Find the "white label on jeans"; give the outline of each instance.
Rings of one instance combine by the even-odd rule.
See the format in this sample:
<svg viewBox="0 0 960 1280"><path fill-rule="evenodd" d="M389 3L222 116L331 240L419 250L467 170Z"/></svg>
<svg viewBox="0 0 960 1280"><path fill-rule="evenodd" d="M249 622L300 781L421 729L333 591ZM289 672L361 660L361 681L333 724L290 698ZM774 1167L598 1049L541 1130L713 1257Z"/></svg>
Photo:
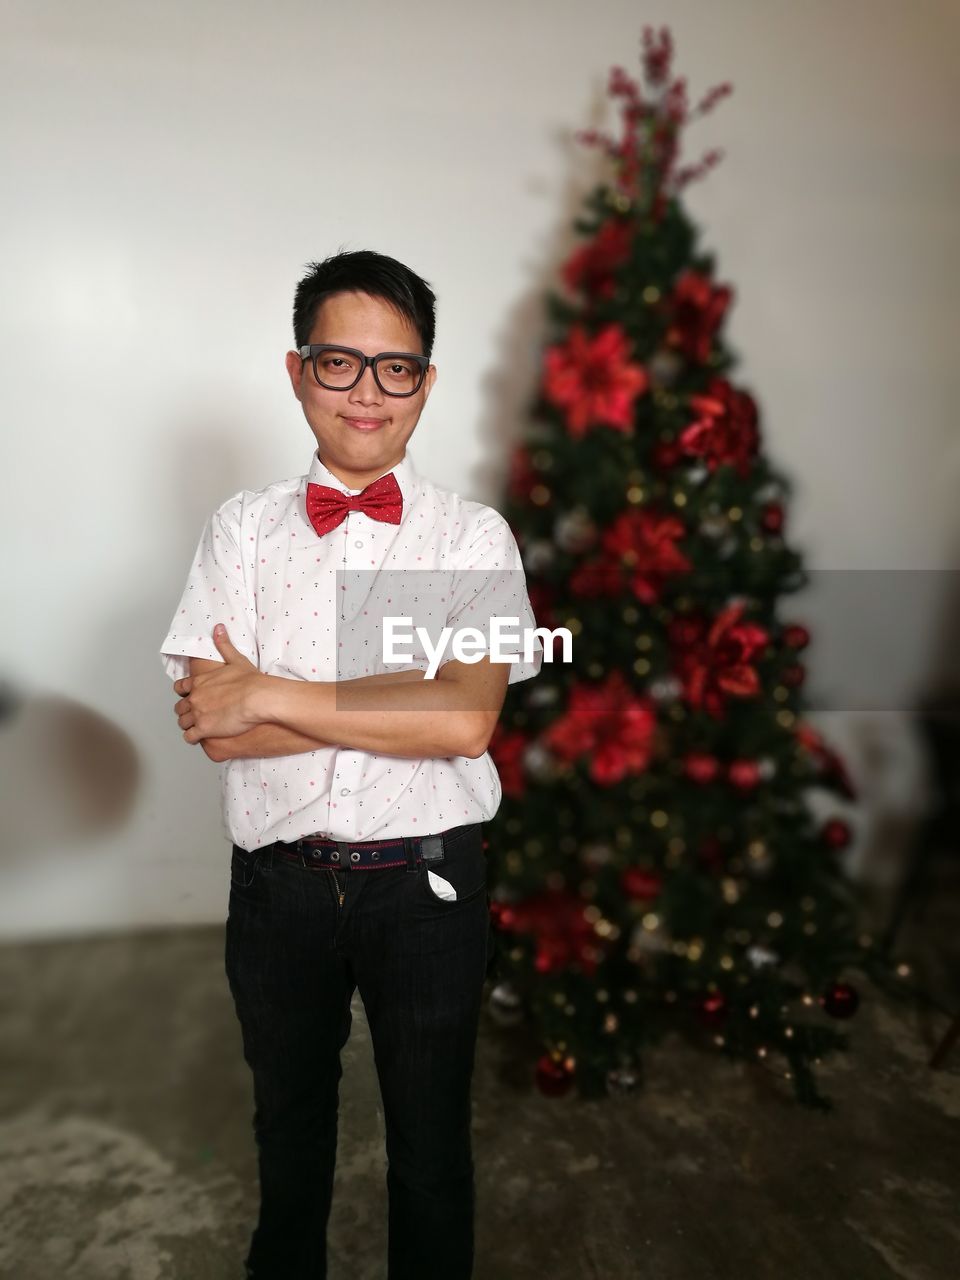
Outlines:
<svg viewBox="0 0 960 1280"><path fill-rule="evenodd" d="M456 900L457 896L456 891L452 885L445 879L428 869L428 880L433 890L439 898L450 900Z"/></svg>

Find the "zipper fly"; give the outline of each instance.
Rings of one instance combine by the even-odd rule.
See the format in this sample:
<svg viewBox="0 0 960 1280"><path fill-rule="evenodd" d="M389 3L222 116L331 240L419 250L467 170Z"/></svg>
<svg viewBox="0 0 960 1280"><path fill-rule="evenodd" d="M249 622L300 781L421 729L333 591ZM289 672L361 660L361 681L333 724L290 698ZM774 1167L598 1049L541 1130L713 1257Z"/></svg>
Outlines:
<svg viewBox="0 0 960 1280"><path fill-rule="evenodd" d="M333 883L334 891L338 901L338 912L343 905L345 894L345 888L341 888L340 882L338 878L338 869L334 868L328 868Z"/></svg>

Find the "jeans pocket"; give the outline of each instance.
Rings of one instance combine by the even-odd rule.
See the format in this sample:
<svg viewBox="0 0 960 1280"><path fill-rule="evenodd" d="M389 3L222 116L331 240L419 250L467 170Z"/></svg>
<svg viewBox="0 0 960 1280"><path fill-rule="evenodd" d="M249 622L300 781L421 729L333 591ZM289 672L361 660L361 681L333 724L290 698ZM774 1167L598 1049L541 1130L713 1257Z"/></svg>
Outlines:
<svg viewBox="0 0 960 1280"><path fill-rule="evenodd" d="M486 892L487 884L487 862L483 847L481 833L477 831L466 838L453 841L445 846L443 861L424 864L420 867L419 882L421 893L437 904L447 909L455 909L458 903L469 901ZM442 897L435 890L430 881L428 870L432 871L452 886L456 893L456 898Z"/></svg>
<svg viewBox="0 0 960 1280"><path fill-rule="evenodd" d="M258 850L250 851L233 844L230 868L230 877L231 885L238 888L250 888L256 876L262 852Z"/></svg>

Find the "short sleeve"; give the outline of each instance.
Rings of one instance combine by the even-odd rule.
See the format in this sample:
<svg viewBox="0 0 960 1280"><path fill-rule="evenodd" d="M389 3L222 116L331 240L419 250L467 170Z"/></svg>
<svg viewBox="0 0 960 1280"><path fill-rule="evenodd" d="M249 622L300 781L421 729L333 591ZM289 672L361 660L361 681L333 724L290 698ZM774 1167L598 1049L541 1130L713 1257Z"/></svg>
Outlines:
<svg viewBox="0 0 960 1280"><path fill-rule="evenodd" d="M230 499L214 512L204 527L188 575L185 587L160 650L161 662L167 674L173 681L189 674L189 657L198 657L221 661L212 634L215 623L222 622L233 645L252 662L259 666L255 606L244 577L239 535L242 493Z"/></svg>
<svg viewBox="0 0 960 1280"><path fill-rule="evenodd" d="M540 672L543 658L543 648L539 637L534 635L536 621L529 599L521 555L510 526L501 514L484 506L466 545L465 552L453 575L452 598L446 622L449 627L473 627L484 633L489 648L493 618L517 618L517 623L502 623L500 627L500 651L502 655L517 654L518 659L510 664L509 685L531 678ZM532 647L530 660L524 657L526 635L531 637Z"/></svg>

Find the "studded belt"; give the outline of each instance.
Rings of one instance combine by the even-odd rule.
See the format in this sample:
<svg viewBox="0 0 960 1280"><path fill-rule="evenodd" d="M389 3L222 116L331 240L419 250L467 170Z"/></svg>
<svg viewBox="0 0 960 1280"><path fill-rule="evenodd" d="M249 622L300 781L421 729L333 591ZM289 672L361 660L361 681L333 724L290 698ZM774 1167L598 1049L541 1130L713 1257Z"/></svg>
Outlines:
<svg viewBox="0 0 960 1280"><path fill-rule="evenodd" d="M295 862L305 868L324 867L366 870L402 866L413 872L423 864L441 863L444 858L444 837L460 829L456 828L448 832L419 837L386 838L379 841L349 842L337 841L327 838L306 836L292 842L276 841L274 848L281 858Z"/></svg>

